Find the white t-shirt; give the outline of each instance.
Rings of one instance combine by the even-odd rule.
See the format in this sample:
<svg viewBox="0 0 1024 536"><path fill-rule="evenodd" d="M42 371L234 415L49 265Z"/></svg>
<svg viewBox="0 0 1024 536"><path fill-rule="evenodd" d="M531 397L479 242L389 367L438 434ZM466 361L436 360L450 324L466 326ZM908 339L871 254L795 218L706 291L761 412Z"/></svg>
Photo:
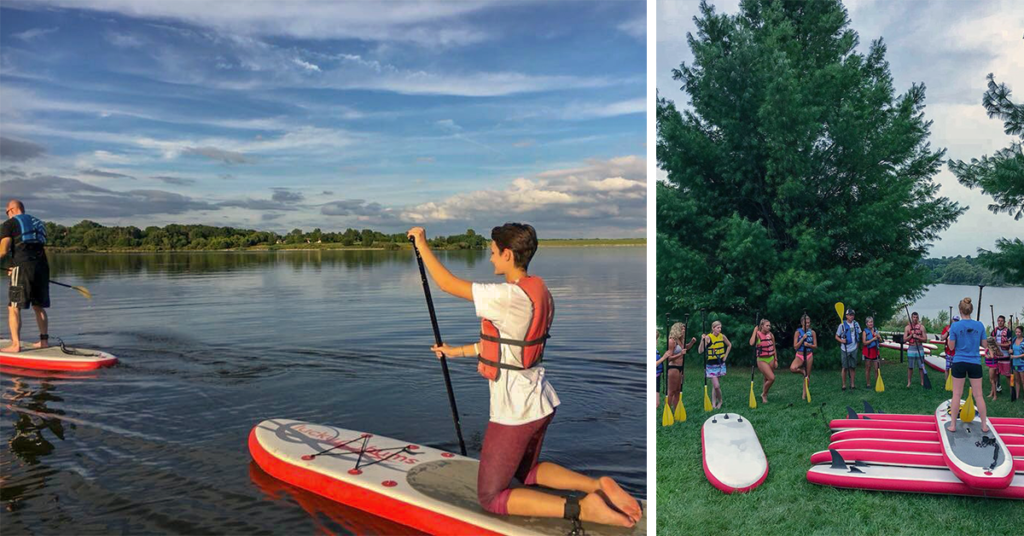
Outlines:
<svg viewBox="0 0 1024 536"><path fill-rule="evenodd" d="M522 371L500 369L497 381L488 381L490 392L490 422L506 425L520 425L543 418L553 413L560 402L554 389L545 378L545 370L541 365ZM473 299L477 316L491 321L504 338L525 340L532 314L532 303L524 290L517 285L508 283L485 284L473 283L472 287ZM501 344L501 362L522 367L522 347Z"/></svg>

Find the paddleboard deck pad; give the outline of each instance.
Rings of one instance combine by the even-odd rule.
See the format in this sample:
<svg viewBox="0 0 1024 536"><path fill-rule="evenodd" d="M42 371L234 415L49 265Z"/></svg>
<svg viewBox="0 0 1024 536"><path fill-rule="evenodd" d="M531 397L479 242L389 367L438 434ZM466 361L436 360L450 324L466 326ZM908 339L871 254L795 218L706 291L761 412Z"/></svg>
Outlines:
<svg viewBox="0 0 1024 536"><path fill-rule="evenodd" d="M807 479L811 483L842 488L884 491L975 496L1024 500L1024 474L1013 477L1009 485L1002 489L980 489L969 486L963 482L947 468L910 467L887 465L869 465L853 463L847 463L836 453L840 463L814 465L808 470Z"/></svg>
<svg viewBox="0 0 1024 536"><path fill-rule="evenodd" d="M116 357L108 353L96 350L55 345L44 348L23 347L21 351L17 353L0 352L0 365L39 370L92 370L100 368L113 366L118 361ZM12 343L9 339L0 339L0 347L5 347Z"/></svg>
<svg viewBox="0 0 1024 536"><path fill-rule="evenodd" d="M966 484L977 489L1003 489L1009 486L1014 477L1013 464L1011 454L995 429L995 425L989 425L989 432L982 432L980 415L971 422L959 422L954 433L947 429L953 418L950 411L950 401L945 401L936 408L935 416L943 449L942 453L950 470Z"/></svg>
<svg viewBox="0 0 1024 536"><path fill-rule="evenodd" d="M713 486L727 494L747 492L759 486L766 479L768 471L768 463L762 447L750 422L738 414L715 414L704 423L701 434L702 438L703 468L706 476Z"/></svg>
<svg viewBox="0 0 1024 536"><path fill-rule="evenodd" d="M336 501L430 534L459 535L566 535L572 528L572 522L562 519L495 515L484 510L478 505L476 484L479 462L471 458L382 436L288 419L270 419L255 425L249 436L250 455L263 471L280 480ZM637 536L646 534L646 514L632 529L583 523L584 530L591 535ZM328 453L312 456L329 449Z"/></svg>

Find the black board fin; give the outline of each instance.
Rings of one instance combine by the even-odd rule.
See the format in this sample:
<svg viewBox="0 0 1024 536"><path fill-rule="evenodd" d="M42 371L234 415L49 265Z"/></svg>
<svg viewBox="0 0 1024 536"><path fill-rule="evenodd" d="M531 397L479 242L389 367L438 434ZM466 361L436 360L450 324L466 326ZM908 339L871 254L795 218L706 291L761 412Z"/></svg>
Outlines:
<svg viewBox="0 0 1024 536"><path fill-rule="evenodd" d="M856 419L860 418L856 412L855 412L851 406L847 406L847 415L848 419Z"/></svg>
<svg viewBox="0 0 1024 536"><path fill-rule="evenodd" d="M867 400L863 400L864 409L864 413L878 413L871 405Z"/></svg>
<svg viewBox="0 0 1024 536"><path fill-rule="evenodd" d="M839 452L835 449L829 449L832 459L831 468L836 469L846 469L847 465L845 461Z"/></svg>

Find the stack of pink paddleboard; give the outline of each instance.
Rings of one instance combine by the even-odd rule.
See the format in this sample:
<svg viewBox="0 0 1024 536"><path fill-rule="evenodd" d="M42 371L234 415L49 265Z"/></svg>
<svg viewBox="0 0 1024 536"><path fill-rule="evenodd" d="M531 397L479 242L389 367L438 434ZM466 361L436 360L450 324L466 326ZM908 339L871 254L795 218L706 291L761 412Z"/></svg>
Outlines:
<svg viewBox="0 0 1024 536"><path fill-rule="evenodd" d="M983 433L980 418L976 416L973 422L957 422L956 432L949 432L948 427L952 419L949 401L944 401L936 410L934 415L886 414L850 414L852 418L832 420L830 425L833 431L829 450L818 452L811 456L812 467L807 475L809 482L843 488L1024 499L1024 418L990 418L989 431Z"/></svg>

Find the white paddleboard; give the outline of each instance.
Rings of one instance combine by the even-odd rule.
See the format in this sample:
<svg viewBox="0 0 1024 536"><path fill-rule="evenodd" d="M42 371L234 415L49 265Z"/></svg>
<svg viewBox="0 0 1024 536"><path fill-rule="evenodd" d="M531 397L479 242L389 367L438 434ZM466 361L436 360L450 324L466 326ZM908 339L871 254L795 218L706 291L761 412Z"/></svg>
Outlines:
<svg viewBox="0 0 1024 536"><path fill-rule="evenodd" d="M966 484L972 487L982 489L1002 489L1009 486L1014 476L1012 456L993 425L989 422L989 432L982 432L981 420L978 414L972 422L957 422L956 432L949 432L948 427L953 417L950 411L950 400L940 404L935 411L935 416L942 447L942 453L950 470Z"/></svg>
<svg viewBox="0 0 1024 536"><path fill-rule="evenodd" d="M91 370L99 368L112 366L117 363L117 358L109 353L90 349L67 347L63 349L58 345L40 349L32 348L26 344L19 353L0 352L0 365L29 369L46 370ZM0 339L0 347L7 347L12 341L5 339Z"/></svg>
<svg viewBox="0 0 1024 536"><path fill-rule="evenodd" d="M382 436L288 419L264 420L252 429L249 438L250 454L263 471L280 480L336 501L430 534L507 535L565 535L572 527L571 522L563 519L495 515L484 510L478 504L476 483L479 462L471 458ZM632 529L583 523L587 534L600 535L637 536L646 534L646 514ZM325 455L309 456L337 446Z"/></svg>
<svg viewBox="0 0 1024 536"><path fill-rule="evenodd" d="M757 487L766 479L768 471L768 462L757 436L750 422L739 414L722 413L714 415L705 422L702 428L702 443L703 465L706 476L713 486L728 494L747 492Z"/></svg>

